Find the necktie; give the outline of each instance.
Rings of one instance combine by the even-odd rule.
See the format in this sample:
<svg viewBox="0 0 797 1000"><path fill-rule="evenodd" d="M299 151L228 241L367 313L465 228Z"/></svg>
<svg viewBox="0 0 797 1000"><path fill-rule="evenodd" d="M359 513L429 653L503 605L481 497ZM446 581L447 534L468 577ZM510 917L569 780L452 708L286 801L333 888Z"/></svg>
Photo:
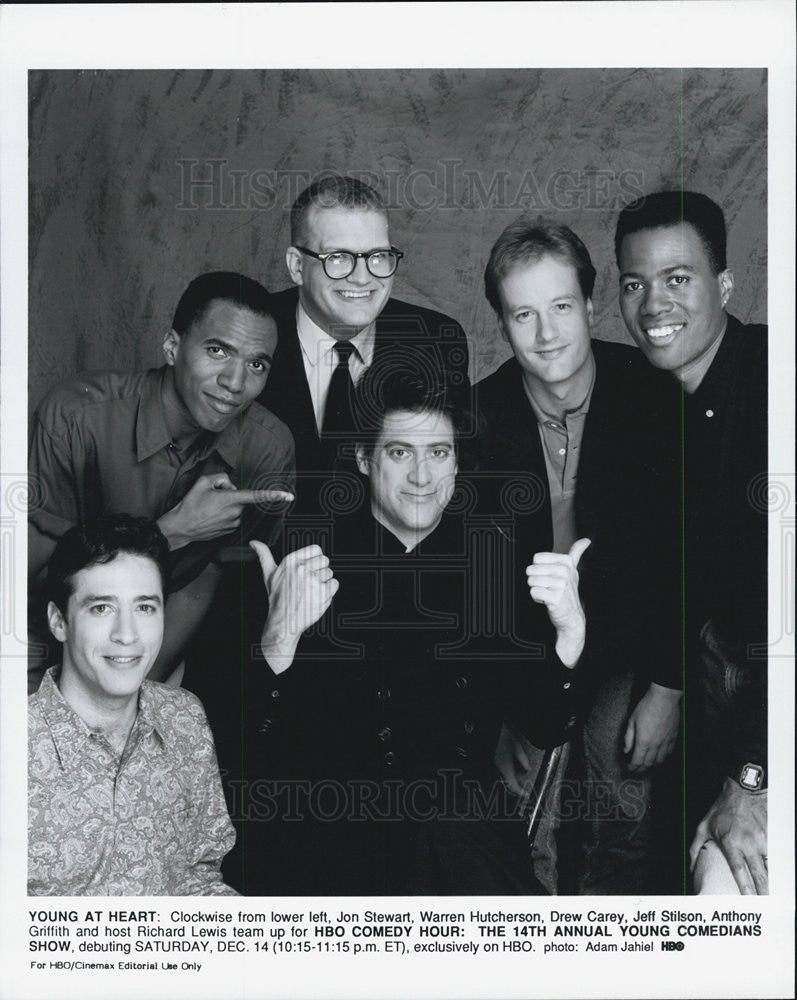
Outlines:
<svg viewBox="0 0 797 1000"><path fill-rule="evenodd" d="M322 438L340 440L348 438L353 431L353 419L351 397L353 384L349 369L349 358L356 348L349 341L341 341L333 345L339 359L330 383L325 409L322 430Z"/></svg>

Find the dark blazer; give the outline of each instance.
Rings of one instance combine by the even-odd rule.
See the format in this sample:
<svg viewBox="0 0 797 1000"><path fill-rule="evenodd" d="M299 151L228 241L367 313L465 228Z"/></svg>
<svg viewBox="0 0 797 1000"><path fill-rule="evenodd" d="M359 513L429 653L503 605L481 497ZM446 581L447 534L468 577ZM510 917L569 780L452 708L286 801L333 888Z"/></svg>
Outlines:
<svg viewBox="0 0 797 1000"><path fill-rule="evenodd" d="M319 437L308 384L306 379L296 325L296 309L298 301L298 288L294 287L275 294L279 342L267 383L258 401L287 424L295 439L297 472L300 478L311 473L326 472L328 463ZM453 386L468 388L468 343L462 327L453 319L440 313L391 298L377 320L374 355L374 362L407 351L425 358L448 375ZM301 481L297 488L301 495Z"/></svg>
<svg viewBox="0 0 797 1000"><path fill-rule="evenodd" d="M324 618L303 636L291 668L276 677L262 660L244 671L240 742L244 779L236 819L246 817L237 851L244 864L228 863L229 876L249 894L347 894L492 891L498 893L539 891L529 873L522 825L516 821L516 801L505 798L492 761L502 720L509 717L539 746L557 745L569 738L581 670L566 670L548 643L529 648L515 645L500 626L508 586L504 536L482 520L469 518L467 493L453 501L437 528L410 553L363 508L335 520L329 552L340 588ZM503 818L510 844L488 821ZM484 618L474 617L475 595Z"/></svg>
<svg viewBox="0 0 797 1000"><path fill-rule="evenodd" d="M587 647L592 677L636 667L640 690L651 680L672 688L681 688L681 550L680 394L674 379L651 368L638 350L624 345L595 341L596 379L583 434L575 504L577 535L593 540L579 564L580 590L587 617ZM476 401L485 423L481 454L481 473L491 485L484 492L497 515L510 522L515 539L516 571L520 575L536 551L551 551L552 523L548 478L535 415L527 398L518 362L513 358L473 388ZM506 485L514 479L520 484L525 509L511 510Z"/></svg>

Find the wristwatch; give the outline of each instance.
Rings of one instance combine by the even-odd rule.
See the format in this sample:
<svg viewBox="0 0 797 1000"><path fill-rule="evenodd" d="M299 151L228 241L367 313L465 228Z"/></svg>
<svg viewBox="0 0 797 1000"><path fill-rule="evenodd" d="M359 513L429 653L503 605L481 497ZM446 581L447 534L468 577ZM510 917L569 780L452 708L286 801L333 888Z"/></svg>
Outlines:
<svg viewBox="0 0 797 1000"><path fill-rule="evenodd" d="M767 787L765 768L757 763L747 762L741 765L734 776L739 785L746 790L751 791L760 791Z"/></svg>

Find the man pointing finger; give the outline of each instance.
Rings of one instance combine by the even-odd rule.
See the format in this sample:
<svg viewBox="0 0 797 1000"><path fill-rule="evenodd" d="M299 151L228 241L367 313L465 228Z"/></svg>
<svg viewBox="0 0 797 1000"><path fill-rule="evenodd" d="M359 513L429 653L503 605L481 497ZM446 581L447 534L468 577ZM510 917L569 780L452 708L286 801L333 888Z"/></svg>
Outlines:
<svg viewBox="0 0 797 1000"><path fill-rule="evenodd" d="M165 366L141 372L95 372L75 376L55 386L39 406L33 422L29 464L31 477L42 485L43 503L31 510L29 521L30 620L32 635L31 688L35 690L47 661L43 569L58 539L72 526L90 521L102 514L126 512L156 520L170 546L171 588L166 597L165 634L160 654L152 670L153 679L163 679L177 666L217 592L221 552L253 536L271 540L280 527L286 499L293 495L294 448L289 429L254 400L265 386L278 341L270 294L255 281L231 272L213 272L194 279L182 295L163 343ZM258 509L274 499L269 510ZM256 487L279 489L277 494Z"/></svg>
<svg viewBox="0 0 797 1000"><path fill-rule="evenodd" d="M201 476L187 493L183 500L159 519L159 525L170 541L172 552L194 541L206 541L224 536L240 526L242 514L246 506L257 505L270 506L274 509L293 500L293 494L283 490L266 490L238 489L231 481L225 472L214 476Z"/></svg>

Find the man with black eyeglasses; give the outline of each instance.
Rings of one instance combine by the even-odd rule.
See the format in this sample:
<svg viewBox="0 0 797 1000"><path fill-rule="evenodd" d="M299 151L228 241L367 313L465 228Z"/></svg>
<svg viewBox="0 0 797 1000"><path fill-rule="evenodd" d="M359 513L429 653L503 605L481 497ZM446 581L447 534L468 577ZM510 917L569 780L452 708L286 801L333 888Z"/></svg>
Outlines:
<svg viewBox="0 0 797 1000"><path fill-rule="evenodd" d="M297 197L291 209L291 243L285 254L294 287L271 296L279 336L267 386L257 399L290 428L296 444L296 501L286 517L286 531L280 550L287 553L311 544L326 544L341 509L341 494L355 506L361 487L354 456L354 421L351 400L353 387L377 360L387 368L403 370L418 365L430 380L442 375L449 388L468 387L468 347L464 332L458 322L438 312L390 298L394 277L403 253L390 242L386 204L376 190L358 179L325 173ZM242 576L229 573L212 615L196 643L207 669L192 671L193 689L207 707L222 766L233 782L240 741L240 676L260 665L252 663L251 652L259 637L259 626L251 634L240 634L240 621L260 621L259 568L250 563ZM235 645L242 650L237 669L219 672L214 665L230 661L230 640L215 624L226 621L236 622Z"/></svg>
<svg viewBox="0 0 797 1000"><path fill-rule="evenodd" d="M404 254L390 243L386 205L377 190L358 179L325 173L300 194L291 208L291 245L286 252L286 264L295 287L277 294L279 343L269 384L258 400L287 423L295 438L298 475L297 511L316 511L319 492L339 458L340 445L351 440L352 424L350 390L375 359L394 356L397 364L409 353L431 370L445 373L452 386L466 387L468 378L468 347L464 331L454 319L437 312L390 298L395 272Z"/></svg>

